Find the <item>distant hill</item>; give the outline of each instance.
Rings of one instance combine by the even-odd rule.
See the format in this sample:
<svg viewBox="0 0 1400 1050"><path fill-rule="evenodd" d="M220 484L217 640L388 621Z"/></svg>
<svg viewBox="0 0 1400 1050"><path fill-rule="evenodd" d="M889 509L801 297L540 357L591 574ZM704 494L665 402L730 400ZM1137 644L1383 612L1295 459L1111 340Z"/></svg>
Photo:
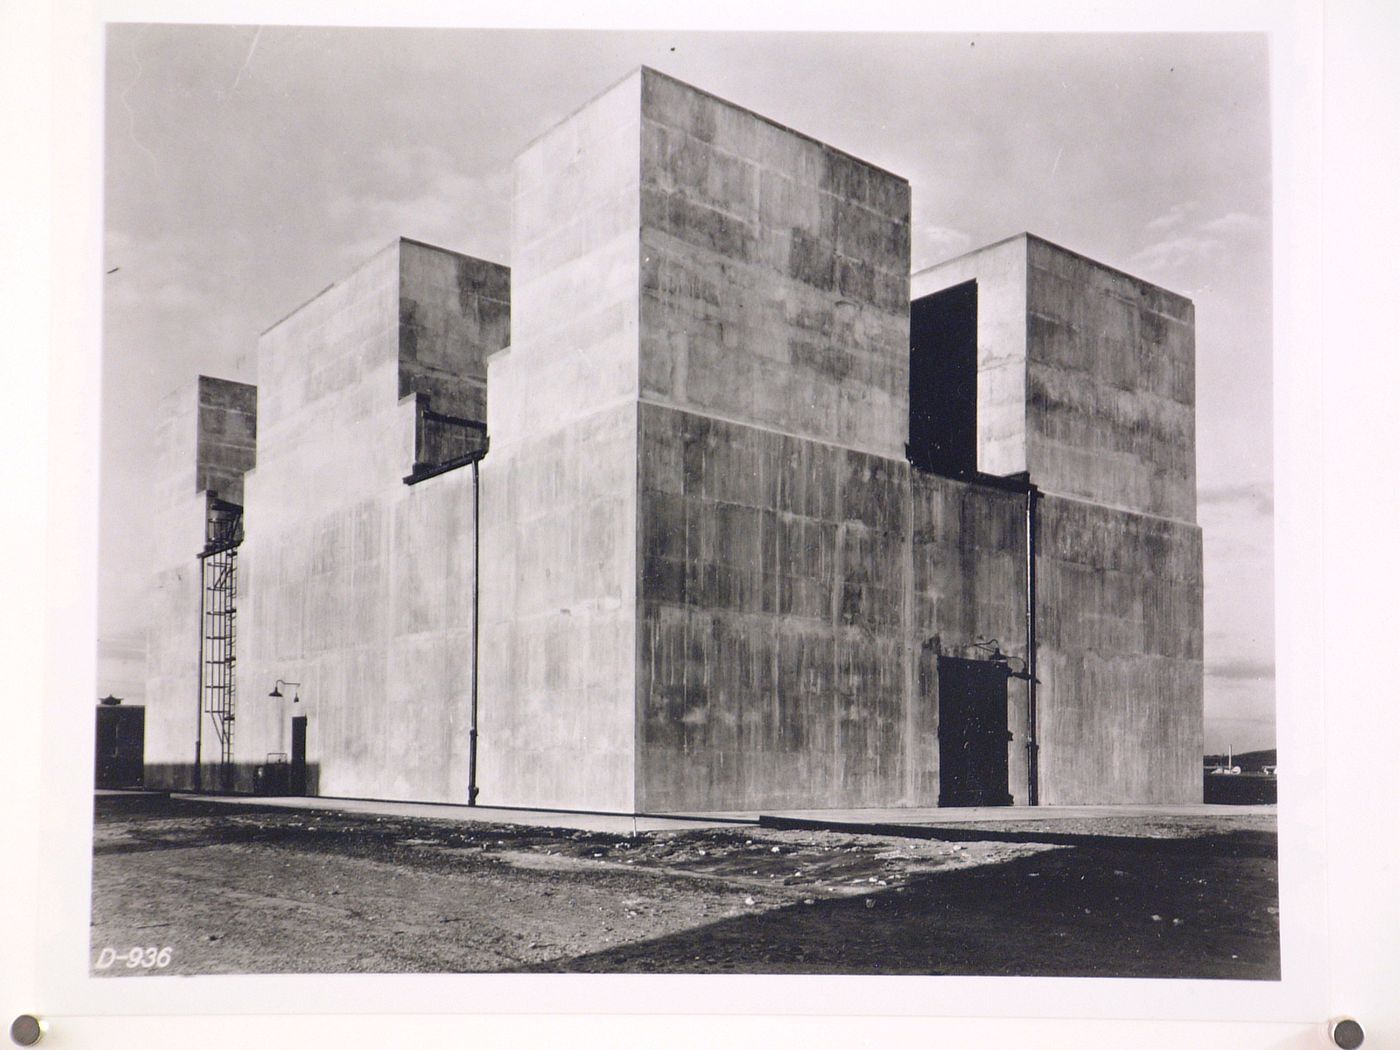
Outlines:
<svg viewBox="0 0 1400 1050"><path fill-rule="evenodd" d="M1266 765L1277 766L1277 752L1275 748L1252 751L1234 753L1232 757L1224 753L1216 754L1208 754L1204 756L1206 766L1224 765L1229 756L1233 764L1240 767L1243 772L1260 771Z"/></svg>

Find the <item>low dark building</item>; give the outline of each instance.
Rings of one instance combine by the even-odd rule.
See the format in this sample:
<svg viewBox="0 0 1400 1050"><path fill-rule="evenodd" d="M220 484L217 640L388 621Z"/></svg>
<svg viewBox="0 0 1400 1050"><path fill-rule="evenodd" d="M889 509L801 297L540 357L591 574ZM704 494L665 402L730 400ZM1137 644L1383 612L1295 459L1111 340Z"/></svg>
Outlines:
<svg viewBox="0 0 1400 1050"><path fill-rule="evenodd" d="M143 785L145 708L139 705L125 706L119 698L110 695L100 700L96 710L96 748L95 785L99 788L139 787Z"/></svg>

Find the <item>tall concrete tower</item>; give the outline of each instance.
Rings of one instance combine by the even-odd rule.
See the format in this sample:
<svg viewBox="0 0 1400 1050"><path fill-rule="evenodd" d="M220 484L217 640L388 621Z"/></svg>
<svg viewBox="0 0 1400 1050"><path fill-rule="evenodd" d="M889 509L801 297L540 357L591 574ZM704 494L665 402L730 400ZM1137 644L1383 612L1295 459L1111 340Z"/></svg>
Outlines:
<svg viewBox="0 0 1400 1050"><path fill-rule="evenodd" d="M821 720L831 731L798 732L805 695L834 705L837 650L832 602L903 604L889 580L902 561L877 524L897 524L903 508L883 495L890 461L902 465L907 378L909 188L907 181L668 77L643 68L535 142L516 161L512 261L515 331L511 350L490 361L491 454L483 465L483 629L484 749L503 793L533 803L631 809L740 799L743 783L787 779L793 797L816 790L825 798L867 750L862 739L839 739L834 711ZM843 599L832 595L840 473L859 477L864 500L880 509L862 533L862 566ZM847 659L899 688L900 647L852 629ZM882 733L884 702L871 693L868 709L844 716L861 735Z"/></svg>

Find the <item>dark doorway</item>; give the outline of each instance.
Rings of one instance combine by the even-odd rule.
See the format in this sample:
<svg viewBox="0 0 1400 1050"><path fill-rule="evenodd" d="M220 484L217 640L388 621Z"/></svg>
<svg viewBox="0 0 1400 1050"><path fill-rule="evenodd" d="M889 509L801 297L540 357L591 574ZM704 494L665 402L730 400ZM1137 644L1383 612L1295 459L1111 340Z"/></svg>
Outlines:
<svg viewBox="0 0 1400 1050"><path fill-rule="evenodd" d="M96 707L96 753L95 786L101 788L138 787L142 785L144 770L144 706L120 706L103 704Z"/></svg>
<svg viewBox="0 0 1400 1050"><path fill-rule="evenodd" d="M908 462L926 472L963 477L977 471L977 282L969 281L913 301L911 305L909 431Z"/></svg>
<svg viewBox="0 0 1400 1050"><path fill-rule="evenodd" d="M990 661L938 657L938 676L940 787L939 806L976 806L1011 805L1012 798L1008 791L1008 727L1007 674L1004 666Z"/></svg>
<svg viewBox="0 0 1400 1050"><path fill-rule="evenodd" d="M289 781L289 791L290 795L303 796L307 794L307 718L303 716L294 716L291 721L291 747Z"/></svg>

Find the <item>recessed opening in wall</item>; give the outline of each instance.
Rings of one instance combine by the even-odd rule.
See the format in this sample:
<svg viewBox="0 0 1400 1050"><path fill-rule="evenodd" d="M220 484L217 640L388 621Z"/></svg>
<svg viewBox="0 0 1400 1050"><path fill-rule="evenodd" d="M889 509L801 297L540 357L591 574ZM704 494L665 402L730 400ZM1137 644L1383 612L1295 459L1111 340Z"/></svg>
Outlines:
<svg viewBox="0 0 1400 1050"><path fill-rule="evenodd" d="M980 806L1009 805L1014 801L1008 790L1010 739L1007 694L1008 675L1004 664L982 659L973 660L939 656L938 661L938 727L940 783L939 806Z"/></svg>
<svg viewBox="0 0 1400 1050"><path fill-rule="evenodd" d="M977 472L977 285L975 279L923 297L911 303L909 391L909 439L906 450L909 463L924 471L961 477Z"/></svg>

